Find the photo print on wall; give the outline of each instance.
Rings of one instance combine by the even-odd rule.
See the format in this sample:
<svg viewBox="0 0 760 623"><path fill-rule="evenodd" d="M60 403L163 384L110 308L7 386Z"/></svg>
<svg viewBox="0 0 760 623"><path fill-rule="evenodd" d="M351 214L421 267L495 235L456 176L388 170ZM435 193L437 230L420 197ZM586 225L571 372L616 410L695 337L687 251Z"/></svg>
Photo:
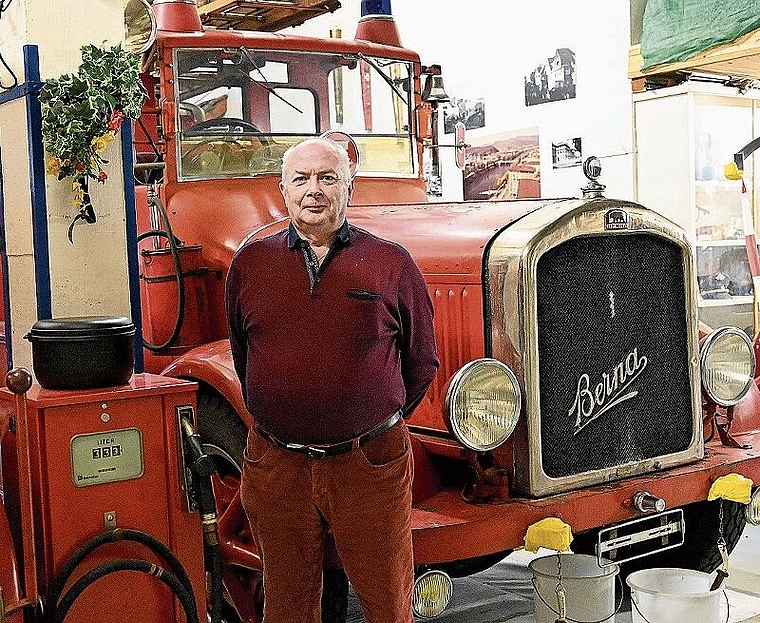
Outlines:
<svg viewBox="0 0 760 623"><path fill-rule="evenodd" d="M531 106L544 103L576 98L576 68L575 53L568 48L557 48L553 55L527 73L524 78L525 84L525 106Z"/></svg>
<svg viewBox="0 0 760 623"><path fill-rule="evenodd" d="M530 127L488 136L467 139L470 144L466 149L465 164L463 171L464 200L490 200L536 198L540 198L540 161L538 127Z"/></svg>
<svg viewBox="0 0 760 623"><path fill-rule="evenodd" d="M452 97L450 102L444 105L443 110L444 118L444 133L449 134L454 133L455 126L458 122L462 122L467 130L471 130L481 128L485 126L485 109L484 98L472 99Z"/></svg>
<svg viewBox="0 0 760 623"><path fill-rule="evenodd" d="M582 165L582 158L581 137L562 140L557 142L552 142L552 165L553 169L577 166Z"/></svg>

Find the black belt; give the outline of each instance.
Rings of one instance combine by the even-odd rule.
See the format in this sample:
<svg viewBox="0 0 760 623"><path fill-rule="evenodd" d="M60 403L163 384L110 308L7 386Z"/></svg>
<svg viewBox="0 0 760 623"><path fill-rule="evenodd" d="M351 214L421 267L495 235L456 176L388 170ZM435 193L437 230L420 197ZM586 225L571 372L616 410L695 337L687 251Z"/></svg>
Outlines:
<svg viewBox="0 0 760 623"><path fill-rule="evenodd" d="M266 440L283 449L308 455L313 458L321 459L330 456L342 454L350 451L355 448L363 445L376 438L389 429L402 419L402 413L400 409L388 419L359 436L345 441L332 444L316 444L312 445L291 443L287 443L278 439L256 424L255 430Z"/></svg>

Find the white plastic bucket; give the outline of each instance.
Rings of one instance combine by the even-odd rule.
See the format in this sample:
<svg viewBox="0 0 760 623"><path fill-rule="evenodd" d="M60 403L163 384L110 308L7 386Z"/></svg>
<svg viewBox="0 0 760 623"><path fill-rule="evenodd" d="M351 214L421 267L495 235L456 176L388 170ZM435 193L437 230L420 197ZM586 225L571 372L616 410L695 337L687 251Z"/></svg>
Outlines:
<svg viewBox="0 0 760 623"><path fill-rule="evenodd" d="M620 569L616 564L600 567L595 556L576 554L560 554L562 581L565 593L566 611L566 620L587 623L611 623L614 619L615 609L615 579ZM533 575L535 613L534 620L538 623L554 623L558 617L558 608L556 592L558 581L558 565L557 554L533 559L528 565Z"/></svg>
<svg viewBox="0 0 760 623"><path fill-rule="evenodd" d="M720 606L723 590L709 591L715 576L697 571L674 568L653 568L634 572L626 580L631 590L631 607L633 623L671 623L677 621L692 623L715 623L721 621Z"/></svg>

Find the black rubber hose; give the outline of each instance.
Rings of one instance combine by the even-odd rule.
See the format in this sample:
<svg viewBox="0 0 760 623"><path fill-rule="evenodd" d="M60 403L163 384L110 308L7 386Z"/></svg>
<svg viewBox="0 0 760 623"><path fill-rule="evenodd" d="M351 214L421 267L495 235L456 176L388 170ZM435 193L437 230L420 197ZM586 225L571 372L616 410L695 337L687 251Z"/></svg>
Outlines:
<svg viewBox="0 0 760 623"><path fill-rule="evenodd" d="M182 564L172 552L160 541L148 534L140 531L118 528L98 535L92 538L79 547L69 559L62 566L51 585L47 600L49 609L54 612L58 601L64 587L75 569L89 553L106 543L117 542L123 540L141 543L156 553L168 564L175 576L192 595L193 589L190 580Z"/></svg>
<svg viewBox="0 0 760 623"><path fill-rule="evenodd" d="M209 598L210 606L211 623L222 623L223 593L222 563L219 542L216 507L211 477L216 470L213 460L204 450L200 437L189 420L183 416L180 423L184 438L186 451L190 456L191 473L193 477L196 500L203 525L204 545L204 557L206 568L211 577Z"/></svg>
<svg viewBox="0 0 760 623"><path fill-rule="evenodd" d="M70 608L83 591L99 579L109 574L121 571L135 571L144 573L155 577L165 584L179 600L185 613L187 623L199 623L197 610L193 594L171 573L153 563L144 560L134 559L118 559L106 563L84 574L66 593L62 598L60 603L53 613L53 623L61 623L65 618Z"/></svg>
<svg viewBox="0 0 760 623"><path fill-rule="evenodd" d="M168 242L168 247L173 261L178 291L178 303L175 324L171 335L165 342L158 344L149 342L143 338L143 346L150 351L158 352L170 347L177 341L183 324L185 308L185 294L184 279L179 254L177 240L172 231L168 216L162 203L156 193L151 191L148 195L148 201L150 205L154 206L159 213L164 224L165 230L150 230L139 235L137 241L139 242L145 238L153 236L165 237Z"/></svg>
<svg viewBox="0 0 760 623"><path fill-rule="evenodd" d="M223 572L221 555L218 542L214 545L206 545L208 570L211 576L210 595L210 601L211 623L221 623L222 619L223 599Z"/></svg>

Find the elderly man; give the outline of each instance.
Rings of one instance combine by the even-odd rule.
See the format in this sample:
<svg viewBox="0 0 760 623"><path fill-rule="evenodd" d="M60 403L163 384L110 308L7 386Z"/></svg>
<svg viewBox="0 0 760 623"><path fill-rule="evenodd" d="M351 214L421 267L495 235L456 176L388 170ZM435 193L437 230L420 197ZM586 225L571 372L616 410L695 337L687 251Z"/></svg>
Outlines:
<svg viewBox="0 0 760 623"><path fill-rule="evenodd" d="M233 358L255 426L249 431L241 487L242 500L263 554L265 623L319 623L325 538L331 531L340 559L356 593L367 623L412 623L413 560L411 526L411 489L413 466L408 431L404 420L423 398L438 368L433 327L433 312L423 275L405 248L349 224L345 214L353 187L348 156L338 142L311 138L291 148L283 157L281 190L290 219L288 230L245 244L234 257L227 280L227 309Z"/></svg>

